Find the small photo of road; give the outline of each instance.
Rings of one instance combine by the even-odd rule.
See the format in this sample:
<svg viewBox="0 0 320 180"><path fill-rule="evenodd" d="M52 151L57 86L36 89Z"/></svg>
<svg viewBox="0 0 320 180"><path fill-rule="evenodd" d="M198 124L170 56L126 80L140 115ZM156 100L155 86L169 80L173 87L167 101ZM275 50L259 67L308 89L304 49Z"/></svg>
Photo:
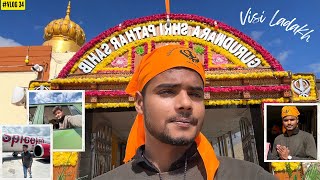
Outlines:
<svg viewBox="0 0 320 180"><path fill-rule="evenodd" d="M52 132L52 126L48 125L36 125L14 126L2 126L2 176L0 179L22 179L26 178L39 179L51 179L52 175Z"/></svg>

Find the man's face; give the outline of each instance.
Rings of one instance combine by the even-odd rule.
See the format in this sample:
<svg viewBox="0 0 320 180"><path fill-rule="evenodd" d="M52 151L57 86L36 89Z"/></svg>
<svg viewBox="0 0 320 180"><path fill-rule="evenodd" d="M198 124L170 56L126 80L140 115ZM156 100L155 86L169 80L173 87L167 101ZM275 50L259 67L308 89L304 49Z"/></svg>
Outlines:
<svg viewBox="0 0 320 180"><path fill-rule="evenodd" d="M56 118L57 119L61 119L62 118L64 114L63 111L59 110L56 110L54 114Z"/></svg>
<svg viewBox="0 0 320 180"><path fill-rule="evenodd" d="M27 151L27 147L23 146L23 151L26 152Z"/></svg>
<svg viewBox="0 0 320 180"><path fill-rule="evenodd" d="M142 103L141 112L144 116L145 122L145 126L150 135L164 143L174 145L186 145L192 143L200 131L202 127L205 111L203 100L204 100L203 84L201 77L194 71L183 67L178 69L170 69L158 75L149 82L145 91L145 95L140 103Z"/></svg>
<svg viewBox="0 0 320 180"><path fill-rule="evenodd" d="M293 116L287 116L283 118L283 122L282 120L284 126L287 131L289 131L293 130L297 127L298 121L297 117Z"/></svg>

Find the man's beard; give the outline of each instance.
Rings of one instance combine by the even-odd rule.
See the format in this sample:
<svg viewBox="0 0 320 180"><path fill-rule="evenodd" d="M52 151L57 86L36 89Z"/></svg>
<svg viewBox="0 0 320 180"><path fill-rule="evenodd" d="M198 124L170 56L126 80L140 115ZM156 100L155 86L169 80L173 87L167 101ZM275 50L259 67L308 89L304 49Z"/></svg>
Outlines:
<svg viewBox="0 0 320 180"><path fill-rule="evenodd" d="M179 137L181 138L173 138L173 137L169 135L169 130L166 128L160 132L161 131L157 131L151 123L152 120L148 118L148 113L145 108L144 119L146 128L149 133L158 140L162 142L163 143L178 146L185 146L190 144L194 142L195 139L197 134L193 135L195 136L191 138ZM192 125L197 124L198 121L195 119L193 119L191 123ZM174 117L172 118L170 118L169 121L172 119L176 118ZM182 114L181 116L183 116Z"/></svg>

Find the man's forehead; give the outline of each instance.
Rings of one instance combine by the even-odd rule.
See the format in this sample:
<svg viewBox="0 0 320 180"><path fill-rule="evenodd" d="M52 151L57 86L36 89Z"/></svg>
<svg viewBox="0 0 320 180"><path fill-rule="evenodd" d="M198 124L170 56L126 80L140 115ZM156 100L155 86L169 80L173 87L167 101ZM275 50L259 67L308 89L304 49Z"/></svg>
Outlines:
<svg viewBox="0 0 320 180"><path fill-rule="evenodd" d="M199 74L198 76L196 71L195 73L194 71L194 76L189 73L184 76L181 76L177 77L173 74L168 71L167 74L165 71L164 74L160 74L151 79L147 84L152 86L154 88L169 87L173 87L173 85L177 85L174 87L181 87L194 88L199 87L203 88L203 82ZM174 72L174 70L173 70L170 72Z"/></svg>
<svg viewBox="0 0 320 180"><path fill-rule="evenodd" d="M288 115L290 116L286 116L282 119L284 120L293 119L297 119L297 117L295 116Z"/></svg>
<svg viewBox="0 0 320 180"><path fill-rule="evenodd" d="M181 78L176 78L178 77L171 75L174 73L182 73L188 75L188 79L189 78L195 77L195 79L199 79L202 83L202 79L200 75L194 70L188 68L182 67L176 67L167 70L159 74L150 80L156 79L159 80L164 80L168 79L168 81L177 80L184 80Z"/></svg>
<svg viewBox="0 0 320 180"><path fill-rule="evenodd" d="M64 112L63 111L59 109L55 111L54 114L60 113Z"/></svg>

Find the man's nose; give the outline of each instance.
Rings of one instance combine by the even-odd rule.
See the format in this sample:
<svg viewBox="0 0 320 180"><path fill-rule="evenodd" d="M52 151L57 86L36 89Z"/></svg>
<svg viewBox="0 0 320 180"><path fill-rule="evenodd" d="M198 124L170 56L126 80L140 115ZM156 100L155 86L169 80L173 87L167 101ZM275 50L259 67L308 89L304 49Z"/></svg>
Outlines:
<svg viewBox="0 0 320 180"><path fill-rule="evenodd" d="M177 98L177 102L176 104L178 105L176 105L179 110L192 110L192 100L186 91L182 91L178 94Z"/></svg>

